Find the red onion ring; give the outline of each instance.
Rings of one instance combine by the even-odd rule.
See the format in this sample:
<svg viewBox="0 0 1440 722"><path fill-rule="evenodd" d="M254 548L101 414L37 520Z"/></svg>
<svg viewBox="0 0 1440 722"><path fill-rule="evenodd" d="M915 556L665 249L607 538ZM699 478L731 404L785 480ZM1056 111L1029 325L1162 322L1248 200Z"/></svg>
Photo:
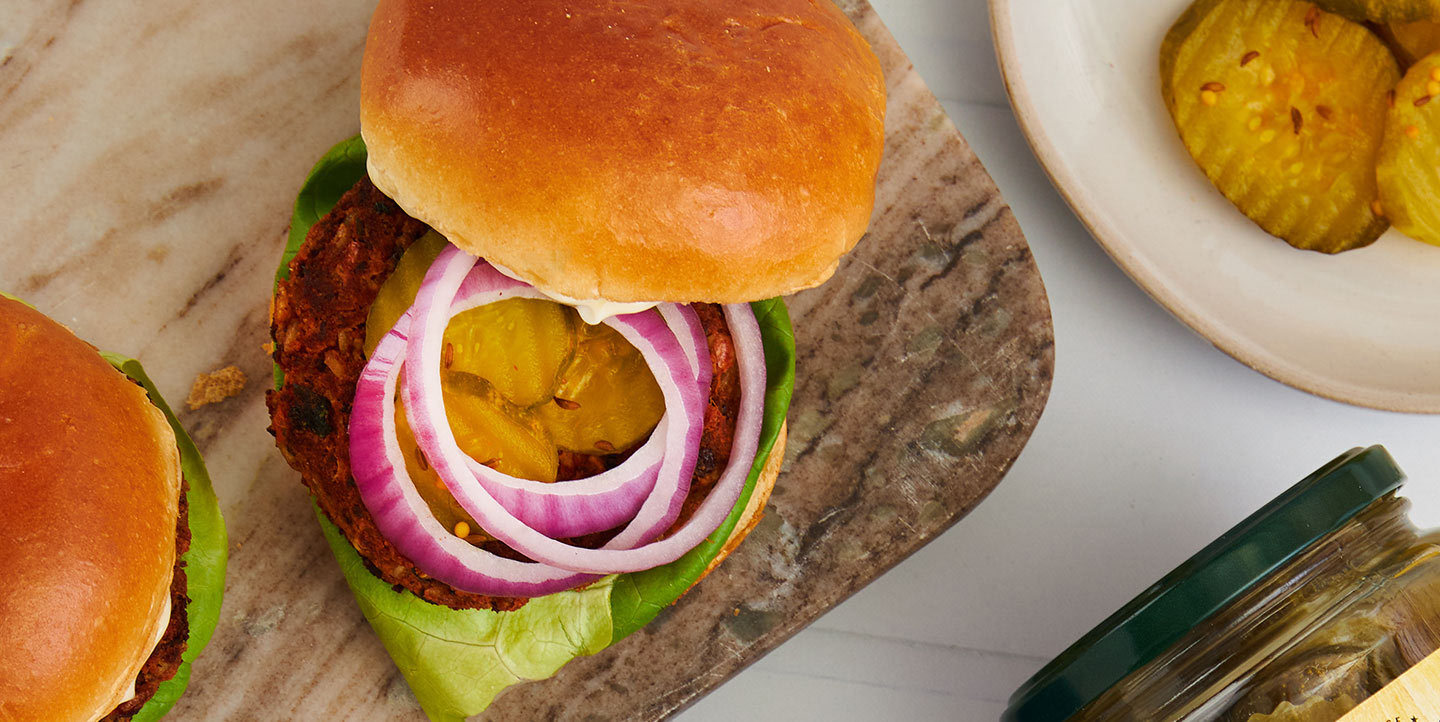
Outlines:
<svg viewBox="0 0 1440 722"><path fill-rule="evenodd" d="M417 301L375 351L360 380L351 422L352 468L362 495L382 533L425 572L464 591L494 595L535 596L587 583L597 574L645 569L673 561L714 531L734 507L755 458L764 406L765 360L758 325L747 303L724 307L740 369L741 400L729 465L690 521L664 541L651 541L672 524L683 503L698 452L699 432L709 385L708 345L693 309L660 314L673 325L667 329L658 314L646 313L613 319L610 323L645 356L666 396L667 414L645 447L663 448L660 472L631 522L602 550L583 549L560 543L522 521L501 499L519 482L551 491L588 480L551 484L515 479L481 466L486 471L468 475L473 462L458 449L438 448L442 433L454 442L439 393L439 354L445 324L457 310L510 297L539 295L533 289L505 277L452 247L443 252L429 272ZM492 555L450 534L435 520L406 474L394 427L394 397L401 364L418 348L419 373L408 374L404 392L416 439L458 501L488 533L541 563L517 562ZM587 495L565 495L570 498L516 504L543 515L566 516L560 509ZM497 475L502 484L479 477ZM669 438L678 430L681 444ZM417 318L427 321L412 329Z"/></svg>
<svg viewBox="0 0 1440 722"><path fill-rule="evenodd" d="M380 532L424 573L463 591L494 596L533 597L562 591L597 580L598 576L573 573L544 565L511 560L485 551L452 534L437 521L405 471L404 462L395 429L395 391L405 352L411 315L408 311L390 332L379 342L359 379L350 422L350 460L356 485Z"/></svg>
<svg viewBox="0 0 1440 722"><path fill-rule="evenodd" d="M425 277L412 309L415 314L407 349L412 366L403 389L415 439L458 503L491 535L535 561L567 569L601 574L650 568L678 558L683 549L667 559L653 552L624 549L615 541L601 549L586 549L559 542L524 524L501 506L467 471L465 459L446 421L440 387L440 362L443 334L451 302L468 275L476 268L476 278L492 277L497 288L515 283L487 266L476 267L477 260L451 246L441 252ZM629 544L641 544L661 533L678 516L698 454L701 406L698 391L688 378L679 346L657 314L644 313L612 318L606 321L645 356L665 397L670 428L666 437L666 448L657 484L627 528Z"/></svg>
<svg viewBox="0 0 1440 722"><path fill-rule="evenodd" d="M677 434L667 434L665 458L656 487L630 525L602 549L583 549L551 539L515 519L473 479L462 475L464 459L445 421L439 389L441 339L448 317L449 303L477 260L451 247L442 252L429 271L413 307L415 319L407 351L419 371L407 374L404 392L418 443L457 501L490 534L531 559L565 569L594 573L606 573L644 570L675 560L716 528L730 510L720 507L718 517L712 512L728 495L731 506L742 490L745 474L739 474L739 482L715 487L693 520L663 541L647 542L674 522L684 498L698 451L698 423L694 434L677 440ZM685 382L683 354L656 314L643 313L613 318L608 321L646 357L666 398L669 417L678 409L691 423L703 415L697 387ZM737 429L738 453L752 457L759 428L749 431L751 449L746 453L743 441L747 434ZM763 409L763 364L756 364L761 382L758 404ZM758 329L751 314L750 330L758 338ZM758 427L759 414L750 414L752 423Z"/></svg>
<svg viewBox="0 0 1440 722"><path fill-rule="evenodd" d="M653 548L673 543L683 547L681 554L699 544L702 539L719 527L734 507L742 492L756 458L764 414L767 377L766 359L759 326L749 303L724 305L728 329L735 347L740 389L740 401L729 460L721 476L685 526L671 536L649 545ZM621 547L637 543L631 527L627 527L610 542ZM691 528L704 531L697 536L691 532Z"/></svg>
<svg viewBox="0 0 1440 722"><path fill-rule="evenodd" d="M660 304L657 308L679 343L691 368L693 377L703 393L708 399L713 371L705 332L693 307L679 304Z"/></svg>
<svg viewBox="0 0 1440 722"><path fill-rule="evenodd" d="M512 596L536 596L572 588L598 579L596 575L579 574L542 564L521 562L496 556L454 536L436 521L406 473L394 426L395 392L405 353L412 313L408 311L376 347L359 380L351 420L351 450L352 472L362 497L382 533L422 571L461 590L482 594Z"/></svg>
<svg viewBox="0 0 1440 722"><path fill-rule="evenodd" d="M486 466L467 455L467 468L507 511L532 528L551 538L575 537L616 528L634 518L655 485L663 460L666 436L672 425L663 417L647 441L621 464L597 475L560 483L547 483L510 476ZM495 293L503 290L508 298L546 298L531 287L478 264L475 270L468 274L450 308L450 316L500 299ZM698 329L699 322L696 316L693 321Z"/></svg>
<svg viewBox="0 0 1440 722"><path fill-rule="evenodd" d="M469 458L468 469L503 507L523 523L550 538L576 537L616 528L633 518L654 488L662 464L666 429L658 426L652 434L653 444L648 443L629 458L642 466L638 474L627 477L634 469L623 464L596 475L565 482L547 483L507 476Z"/></svg>

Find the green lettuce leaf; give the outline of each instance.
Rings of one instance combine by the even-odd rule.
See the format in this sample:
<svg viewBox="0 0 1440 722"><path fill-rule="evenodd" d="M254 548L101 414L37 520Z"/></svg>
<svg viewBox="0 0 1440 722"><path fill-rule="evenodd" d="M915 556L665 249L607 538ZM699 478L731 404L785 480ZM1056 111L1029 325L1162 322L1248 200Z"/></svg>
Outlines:
<svg viewBox="0 0 1440 722"><path fill-rule="evenodd" d="M485 709L500 691L518 682L547 678L572 659L598 652L610 645L612 633L608 604L612 576L582 590L563 592L535 599L517 611L455 610L425 602L407 591L398 591L369 572L362 559L338 530L317 507L316 512L326 538L361 609L410 686L425 713L431 720L458 721Z"/></svg>
<svg viewBox="0 0 1440 722"><path fill-rule="evenodd" d="M741 516L773 448L785 419L794 387L795 357L794 337L787 309L780 298L751 303L760 326L766 358L767 380L765 411L756 458L741 496L725 521L701 544L671 564L644 571L620 575L615 583L611 601L615 641L621 639L644 626L694 584L723 547Z"/></svg>
<svg viewBox="0 0 1440 722"><path fill-rule="evenodd" d="M289 263L298 252L310 228L332 209L343 195L366 174L367 150L359 135L333 146L315 165L296 199L286 247L276 274L276 281L289 279Z"/></svg>
<svg viewBox="0 0 1440 722"><path fill-rule="evenodd" d="M371 574L350 544L317 508L319 523L363 612L427 714L433 720L457 720L483 711L497 693L513 683L548 677L572 658L595 653L643 626L688 589L719 552L740 517L783 424L794 385L795 348L789 317L781 298L751 304L760 324L767 360L766 408L758 455L738 504L723 524L706 541L674 563L652 570L607 578L583 590L536 598L516 612L500 613L450 609L424 601L407 591L398 591ZM289 266L311 228L365 173L366 149L358 136L335 145L318 161L297 197L288 243L275 279L288 279ZM275 371L277 388L284 382L278 366Z"/></svg>
<svg viewBox="0 0 1440 722"><path fill-rule="evenodd" d="M192 664L210 640L219 619L228 555L228 537L210 478L197 448L137 360L109 352L100 353L114 367L141 385L146 391L152 403L162 411L174 432L181 457L181 467L189 485L187 496L191 537L190 549L183 556L187 581L189 636L180 667L174 677L161 684L155 694L141 709L133 719L140 722L152 722L161 718L173 707L187 687Z"/></svg>

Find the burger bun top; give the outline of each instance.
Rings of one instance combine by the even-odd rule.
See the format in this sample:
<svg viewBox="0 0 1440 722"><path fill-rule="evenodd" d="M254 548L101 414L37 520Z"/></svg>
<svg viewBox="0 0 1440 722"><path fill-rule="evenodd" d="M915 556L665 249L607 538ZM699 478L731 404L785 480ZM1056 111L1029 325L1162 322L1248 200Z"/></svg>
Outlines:
<svg viewBox="0 0 1440 722"><path fill-rule="evenodd" d="M463 249L552 295L572 299L618 302L745 302L788 293L824 282L867 228L883 144L884 82L878 61L862 36L830 0L619 0L604 3L545 0L380 0L370 27L362 68L361 121L371 179L382 192Z"/></svg>

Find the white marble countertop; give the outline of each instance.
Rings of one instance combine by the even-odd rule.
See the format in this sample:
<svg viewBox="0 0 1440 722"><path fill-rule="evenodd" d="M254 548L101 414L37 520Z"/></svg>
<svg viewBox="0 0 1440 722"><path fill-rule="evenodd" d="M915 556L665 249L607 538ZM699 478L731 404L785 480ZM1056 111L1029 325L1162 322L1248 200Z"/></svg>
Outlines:
<svg viewBox="0 0 1440 722"><path fill-rule="evenodd" d="M1032 155L1011 113L994 55L985 0L870 0L997 182L1024 230L1048 288L1057 340L1056 374L1047 410L1024 453L996 491L960 524L683 714L685 722L734 719L991 720L998 718L1010 693L1040 666L1159 577L1312 470L1352 446L1384 443L1411 477L1403 493L1415 502L1412 517L1420 526L1440 527L1440 416L1410 416L1344 406L1283 386L1234 361L1167 314L1117 268L1074 217Z"/></svg>

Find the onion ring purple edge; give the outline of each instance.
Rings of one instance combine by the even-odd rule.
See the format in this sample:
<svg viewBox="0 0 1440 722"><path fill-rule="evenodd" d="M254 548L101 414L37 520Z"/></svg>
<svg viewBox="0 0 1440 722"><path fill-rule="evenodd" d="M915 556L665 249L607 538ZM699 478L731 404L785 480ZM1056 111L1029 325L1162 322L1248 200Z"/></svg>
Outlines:
<svg viewBox="0 0 1440 722"><path fill-rule="evenodd" d="M380 532L423 572L460 590L478 594L513 597L534 597L561 591L594 581L600 577L498 557L453 535L436 520L404 471L403 453L399 448L395 426L395 393L411 317L408 311L377 346L359 378L350 424L350 450L352 473L359 491Z"/></svg>
<svg viewBox="0 0 1440 722"><path fill-rule="evenodd" d="M473 593L512 596L537 596L584 584L598 577L572 573L541 564L520 562L499 557L472 546L442 528L407 481L393 478L403 465L394 430L394 394L398 367L376 397L357 393L355 414L352 418L352 456L359 470L376 448L382 450L377 467L388 468L391 484L377 497L373 478L362 470L355 478L385 537L392 539L409 558L423 557L425 542L449 564L437 564L431 576ZM724 308L741 362L741 407L730 461L715 488L682 532L695 528L710 509L721 510L717 522L733 507L758 445L759 423L752 423L763 414L765 367L758 326L747 303ZM408 505L409 528L395 528L397 515L379 512L396 504ZM404 330L385 349L400 348L403 359ZM355 419L378 416L380 423L369 425L355 423ZM355 443L379 433L380 443ZM494 566L500 577L476 570ZM361 379L375 375L369 363ZM408 325L411 314L407 313L398 326ZM377 415L370 407L378 400L381 408ZM383 357L379 347L371 361ZM519 582L509 575L516 573L525 578ZM698 538L681 552L699 543ZM670 544L679 534L664 541Z"/></svg>
<svg viewBox="0 0 1440 722"><path fill-rule="evenodd" d="M667 448L657 485L627 528L604 548L597 550L579 548L551 539L524 525L503 509L484 489L455 473L462 457L443 418L443 403L438 403L440 337L448 319L447 308L464 274L469 272L476 260L448 247L429 270L413 307L420 327L413 330L408 346L419 371L408 375L405 391L408 407L415 420L417 440L431 457L432 464L458 501L488 533L530 558L567 569L599 573L650 568L672 560L649 549L637 553L624 547L638 546L660 534L678 514L698 453L700 425L694 422L700 412L697 389L689 381L677 341L663 330L663 321L654 313L613 318L607 321L641 351L651 365L668 403L670 422L687 422L683 434L667 434Z"/></svg>
<svg viewBox="0 0 1440 722"><path fill-rule="evenodd" d="M575 537L616 528L633 518L654 488L662 464L669 425L663 416L661 421L644 444L618 466L596 475L557 484L540 482L507 475L466 456L467 469L504 508L528 526L551 538ZM482 267L478 264L462 284L450 309L451 316L495 301L494 291L505 291L513 298L545 298L532 288L498 273L486 284ZM486 285L493 286L487 293Z"/></svg>
<svg viewBox="0 0 1440 722"><path fill-rule="evenodd" d="M685 434L667 433L667 448L657 486L626 529L602 549L586 549L558 542L523 524L505 509L473 477L464 473L466 464L446 420L439 389L441 341L451 302L477 261L452 246L443 250L429 271L412 308L415 317L407 347L417 371L407 375L404 392L416 439L459 504L490 534L531 559L563 568L592 573L644 570L672 561L699 542L708 529L684 547L687 538L696 536L693 523L662 543L646 544L668 526L678 514L698 453L700 425L693 422L702 411L698 392L683 372L683 353L672 335L643 327L664 324L657 314L637 314L608 320L652 363L671 367L654 369L670 409L681 408L685 413L671 416L671 422L686 422ZM675 345L671 351L655 348L668 343ZM645 544L640 550L625 547Z"/></svg>
<svg viewBox="0 0 1440 722"><path fill-rule="evenodd" d="M661 304L658 309L679 342L690 364L693 376L699 388L708 397L713 374L705 331L694 309L688 305L672 304Z"/></svg>

